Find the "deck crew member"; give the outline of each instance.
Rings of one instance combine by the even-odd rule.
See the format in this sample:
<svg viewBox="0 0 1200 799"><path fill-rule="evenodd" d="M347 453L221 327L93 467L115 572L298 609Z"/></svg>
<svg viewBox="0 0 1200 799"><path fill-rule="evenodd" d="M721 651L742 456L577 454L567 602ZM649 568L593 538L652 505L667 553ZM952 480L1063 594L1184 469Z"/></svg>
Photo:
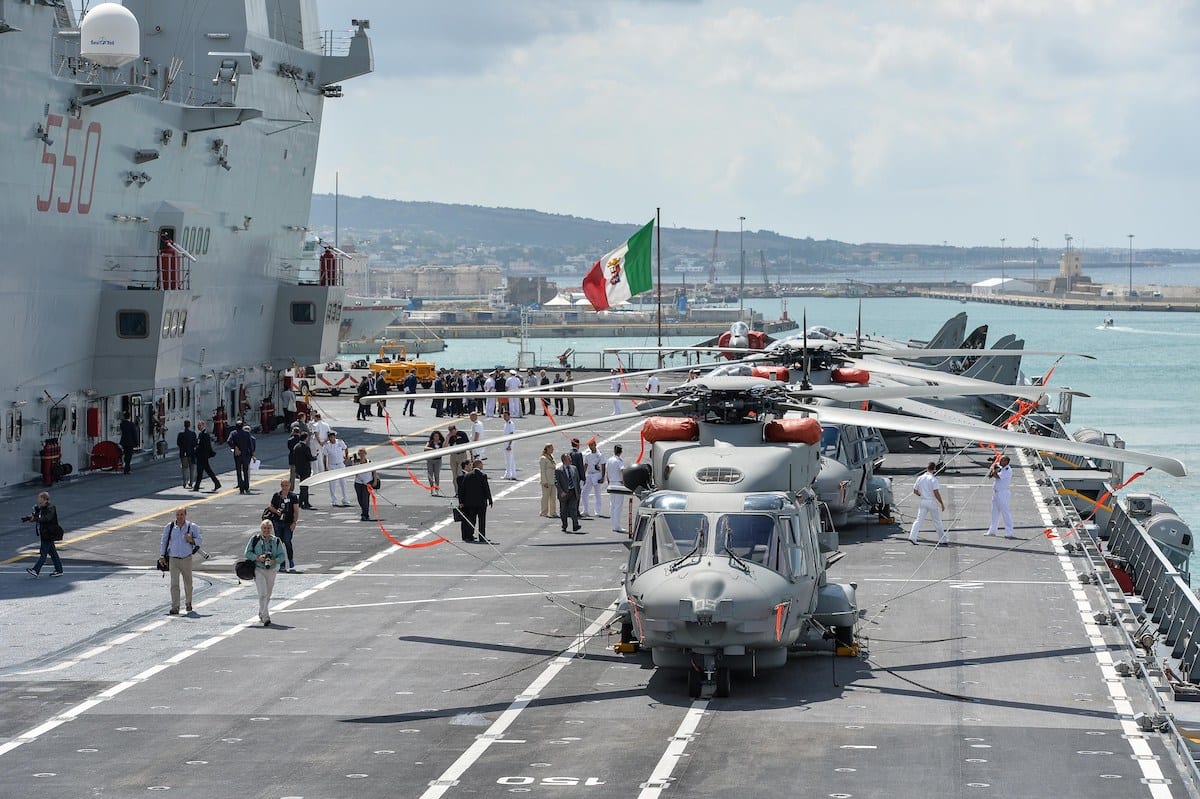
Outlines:
<svg viewBox="0 0 1200 799"><path fill-rule="evenodd" d="M595 437L588 441L588 451L582 454L584 469L584 483L583 487L581 515L587 517L593 516L592 505L596 506L594 515L601 516L602 504L602 482L605 458L598 450Z"/></svg>
<svg viewBox="0 0 1200 799"><path fill-rule="evenodd" d="M622 482L622 472L625 466L622 456L622 447L619 443L613 446L613 454L604 465L603 477L607 486L620 486ZM611 526L612 532L622 532L621 522L624 515L624 508L625 494L617 492L608 492L609 499Z"/></svg>
<svg viewBox="0 0 1200 799"><path fill-rule="evenodd" d="M348 449L347 445L339 439L336 431L329 431L327 444L322 448L325 470L334 470L343 468L347 463ZM343 477L328 482L331 498L331 506L350 507L347 496L345 478ZM336 501L340 492L341 502Z"/></svg>
<svg viewBox="0 0 1200 799"><path fill-rule="evenodd" d="M622 387L621 378L617 369L613 368L611 371L610 386L610 390L615 394L619 394ZM620 397L614 397L612 415L616 415L620 413Z"/></svg>
<svg viewBox="0 0 1200 799"><path fill-rule="evenodd" d="M989 527L985 535L992 536L997 535L1000 519L1004 520L1005 538L1011 539L1015 538L1010 507L1012 472L1010 464L1010 458L1006 455L1001 455L989 468L988 476L994 480L991 510L991 518Z"/></svg>
<svg viewBox="0 0 1200 799"><path fill-rule="evenodd" d="M941 514L944 509L944 503L940 493L940 485L935 475L937 468L936 462L929 462L925 471L916 479L912 493L920 498L917 515L911 527L909 541L914 544L918 543L919 533L926 517L930 518L939 537L938 544L948 544L949 540L944 529Z"/></svg>

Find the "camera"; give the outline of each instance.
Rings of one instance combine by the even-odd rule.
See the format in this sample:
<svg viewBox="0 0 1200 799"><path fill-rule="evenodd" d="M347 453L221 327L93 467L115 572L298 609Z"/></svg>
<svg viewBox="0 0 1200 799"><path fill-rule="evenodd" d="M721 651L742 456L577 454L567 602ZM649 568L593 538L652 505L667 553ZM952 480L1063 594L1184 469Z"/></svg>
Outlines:
<svg viewBox="0 0 1200 799"><path fill-rule="evenodd" d="M22 523L23 522L28 522L32 521L33 517L32 515L27 515L21 518Z"/></svg>

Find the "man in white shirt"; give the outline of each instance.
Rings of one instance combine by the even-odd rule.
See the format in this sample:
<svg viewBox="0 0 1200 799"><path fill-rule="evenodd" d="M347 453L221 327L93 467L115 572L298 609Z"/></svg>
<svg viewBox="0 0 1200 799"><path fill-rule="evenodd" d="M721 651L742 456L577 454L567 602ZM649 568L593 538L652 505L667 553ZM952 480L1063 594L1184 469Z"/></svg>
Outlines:
<svg viewBox="0 0 1200 799"><path fill-rule="evenodd" d="M621 390L622 386L622 381L617 369L611 369L610 389L614 394L618 394ZM614 396L612 415L616 415L620 413L620 398Z"/></svg>
<svg viewBox="0 0 1200 799"><path fill-rule="evenodd" d="M494 373L489 373L484 382L483 389L486 395L485 402L485 415L490 418L496 416L496 406L497 402L496 393L496 378Z"/></svg>
<svg viewBox="0 0 1200 799"><path fill-rule="evenodd" d="M918 543L919 534L926 516L930 518L939 537L938 543L944 545L949 544L949 539L944 529L941 514L944 509L944 503L940 494L940 485L935 475L937 464L931 461L927 466L926 471L921 474L914 483L913 494L920 498L917 515L911 527L909 541L914 545Z"/></svg>
<svg viewBox="0 0 1200 799"><path fill-rule="evenodd" d="M613 454L605 464L603 472L607 486L622 485L622 471L625 465L621 456L623 447L619 444L613 446ZM611 528L613 532L622 532L621 522L624 516L624 506L625 494L609 491L609 497Z"/></svg>
<svg viewBox="0 0 1200 799"><path fill-rule="evenodd" d="M313 420L308 427L312 434L309 439L310 450L316 459L312 464L312 473L316 474L325 470L324 461L324 447L328 442L330 427L322 418L320 412L313 412Z"/></svg>
<svg viewBox="0 0 1200 799"><path fill-rule="evenodd" d="M472 411L469 416L471 431L469 435L472 442L482 442L484 433L484 425L477 412ZM481 444L474 447L472 451L472 459L486 460L486 450Z"/></svg>
<svg viewBox="0 0 1200 799"><path fill-rule="evenodd" d="M517 472L514 443L510 441L505 443L505 470L502 479L517 480ZM503 435L508 436L516 432L514 423L509 412L505 411L502 416L504 422L503 429Z"/></svg>
<svg viewBox="0 0 1200 799"><path fill-rule="evenodd" d="M994 480L990 524L985 536L995 536L998 531L999 522L1003 519L1005 530L1005 538L1010 539L1014 538L1013 522L1009 506L1011 493L1012 470L1010 466L1010 460L1007 455L1003 455L989 467L988 476Z"/></svg>
<svg viewBox="0 0 1200 799"><path fill-rule="evenodd" d="M348 449L347 445L339 439L336 431L329 431L327 442L322 449L325 470L338 469L345 467ZM328 482L331 498L331 506L349 507L345 481L345 477ZM337 494L340 490L341 502L337 502Z"/></svg>
<svg viewBox="0 0 1200 799"><path fill-rule="evenodd" d="M585 472L584 479L583 493L581 501L581 516L593 516L591 509L594 498L595 515L600 516L602 496L602 481L605 462L604 456L597 450L596 438L588 440L588 451L583 454L584 468Z"/></svg>
<svg viewBox="0 0 1200 799"><path fill-rule="evenodd" d="M651 374L647 381L645 388L647 393L652 394L656 394L660 393L660 382L658 376Z"/></svg>
<svg viewBox="0 0 1200 799"><path fill-rule="evenodd" d="M505 388L509 395L507 399L509 411L510 415L516 418L521 418L521 398L514 393L522 389L522 381L515 371L510 371L505 383Z"/></svg>

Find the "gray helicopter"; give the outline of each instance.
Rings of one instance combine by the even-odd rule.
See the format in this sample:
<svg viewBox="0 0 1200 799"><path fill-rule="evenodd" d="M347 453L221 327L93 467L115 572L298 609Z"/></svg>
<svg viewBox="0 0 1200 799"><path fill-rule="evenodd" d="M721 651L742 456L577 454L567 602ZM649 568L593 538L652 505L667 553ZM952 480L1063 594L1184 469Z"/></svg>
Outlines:
<svg viewBox="0 0 1200 799"><path fill-rule="evenodd" d="M840 558L836 528L822 526L815 484L820 471L821 424L854 425L1147 464L1181 477L1187 470L1173 458L1004 430L973 420L950 422L841 407L882 395L992 391L994 386L857 387L832 385L801 389L780 380L753 376L696 377L662 394L616 394L645 401L636 411L603 417L606 423L649 417L642 433L651 444L648 462L628 467L622 475L626 489L637 497L630 554L625 571L622 638L648 649L656 666L686 670L689 695L729 695L733 673L783 666L792 651L853 651L857 607L853 585L830 581L827 570ZM470 449L468 444L319 473L303 483L310 486L366 471L401 466ZM601 419L583 419L487 440L491 446L595 425ZM546 400L562 395L552 390L528 389L516 393ZM575 398L612 398L614 393L575 390ZM685 368L627 373L631 377ZM839 405L811 404L818 398L832 399Z"/></svg>

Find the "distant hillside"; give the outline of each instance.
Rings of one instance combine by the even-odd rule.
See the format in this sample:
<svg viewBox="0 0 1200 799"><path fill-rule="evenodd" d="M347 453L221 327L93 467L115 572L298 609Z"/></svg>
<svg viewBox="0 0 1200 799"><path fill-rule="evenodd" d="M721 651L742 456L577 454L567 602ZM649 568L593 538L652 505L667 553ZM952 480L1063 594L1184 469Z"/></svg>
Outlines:
<svg viewBox="0 0 1200 799"><path fill-rule="evenodd" d="M493 246L539 245L545 247L578 248L608 239L624 240L638 228L632 224L624 225L570 216L545 213L531 210L390 200L370 197L343 197L338 200L338 215L341 228L350 229L438 234L450 239ZM314 193L310 221L313 227L333 228L335 214L333 195Z"/></svg>
<svg viewBox="0 0 1200 799"><path fill-rule="evenodd" d="M338 201L338 225L342 231L386 232L398 239L413 237L449 245L497 247L531 247L593 255L615 246L635 232L639 224L623 224L530 210L342 196ZM852 243L783 236L771 231L744 231L744 243L748 263L755 263L761 249L768 261L830 265L867 262L940 264L969 266L996 263L1001 259L1033 259L1035 252L1031 247L976 247L964 248L922 244ZM705 263L713 248L714 230L667 227L663 237L664 258L702 256ZM313 194L310 223L314 229L331 230L335 224L335 196L330 194ZM1139 260L1150 262L1195 261L1196 252L1181 250L1138 250ZM720 231L719 249L722 259L737 251L738 230ZM1121 260L1121 250L1087 252L1085 262ZM1045 262L1057 264L1058 252L1045 246L1035 254Z"/></svg>

